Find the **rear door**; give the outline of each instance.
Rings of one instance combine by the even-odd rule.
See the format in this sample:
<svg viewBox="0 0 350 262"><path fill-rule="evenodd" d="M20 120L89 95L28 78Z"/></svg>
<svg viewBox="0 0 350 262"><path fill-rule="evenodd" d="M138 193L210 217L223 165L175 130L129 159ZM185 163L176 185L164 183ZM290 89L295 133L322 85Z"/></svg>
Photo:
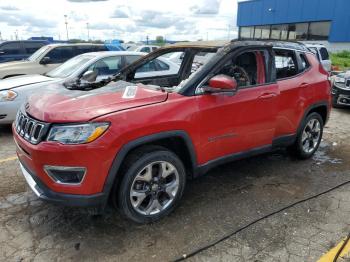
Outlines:
<svg viewBox="0 0 350 262"><path fill-rule="evenodd" d="M299 123L300 115L302 115L304 111L304 104L308 102L305 100L313 94L306 94L312 90L309 87L313 80L301 76L308 70L309 70L310 66L304 54L293 51L295 50L283 49L275 49L276 72L276 76L280 91L279 105L277 117L277 136L282 136L294 134Z"/></svg>
<svg viewBox="0 0 350 262"><path fill-rule="evenodd" d="M271 50L267 49L262 49L252 50L248 49L225 62L223 66L214 71L211 75L224 74L234 78L238 84L238 89L237 93L233 95L221 94L207 94L203 93L198 96L198 100L200 119L199 123L201 132L201 150L204 162L240 152L245 152L255 149L267 149L271 146L275 131L276 116L279 91L277 85L272 77L272 61Z"/></svg>

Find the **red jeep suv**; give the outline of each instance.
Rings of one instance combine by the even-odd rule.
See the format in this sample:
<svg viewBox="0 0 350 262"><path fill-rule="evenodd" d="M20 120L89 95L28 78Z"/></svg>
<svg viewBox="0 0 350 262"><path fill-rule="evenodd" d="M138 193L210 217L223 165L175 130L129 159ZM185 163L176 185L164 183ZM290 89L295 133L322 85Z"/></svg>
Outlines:
<svg viewBox="0 0 350 262"><path fill-rule="evenodd" d="M138 60L132 57L126 58L133 62L114 76L97 81L98 70L86 69L83 77L59 86L50 85L40 94L31 96L26 104L21 108L13 125L13 132L17 147L17 152L23 174L32 190L42 199L66 205L92 207L101 211L110 202L126 217L139 223L151 222L167 215L178 205L185 189L186 180L203 174L216 165L270 151L282 147L288 147L297 156L302 159L310 158L318 148L321 140L323 128L329 116L331 99L328 75L313 53L301 43L252 41L233 41L228 43L218 42L200 42L177 44L160 49ZM160 56L169 58L180 57L178 71L169 75L167 65L158 60ZM154 76L145 78L141 72L154 71Z"/></svg>

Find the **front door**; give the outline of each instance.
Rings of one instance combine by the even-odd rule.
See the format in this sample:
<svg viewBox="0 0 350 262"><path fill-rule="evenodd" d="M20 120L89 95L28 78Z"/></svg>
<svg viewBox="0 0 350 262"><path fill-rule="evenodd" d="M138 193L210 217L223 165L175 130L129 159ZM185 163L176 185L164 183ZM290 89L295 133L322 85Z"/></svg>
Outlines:
<svg viewBox="0 0 350 262"><path fill-rule="evenodd" d="M268 62L271 54L265 50L254 51L252 50L240 54L224 64L215 74L224 74L235 78L238 84L238 90L236 94L230 95L221 93L217 94L202 94L197 96L200 115L201 145L201 164L218 158L236 153L248 151L255 148L260 148L271 145L274 136L278 95L279 91L276 83L267 83L271 77L267 77Z"/></svg>

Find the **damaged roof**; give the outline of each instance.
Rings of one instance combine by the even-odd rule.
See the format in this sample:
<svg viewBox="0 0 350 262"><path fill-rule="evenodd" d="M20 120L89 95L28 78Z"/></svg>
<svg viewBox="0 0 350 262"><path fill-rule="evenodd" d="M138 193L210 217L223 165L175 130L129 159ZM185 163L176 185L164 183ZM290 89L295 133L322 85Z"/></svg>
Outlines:
<svg viewBox="0 0 350 262"><path fill-rule="evenodd" d="M190 48L188 47L197 48L218 48L223 47L227 45L240 46L250 46L248 45L257 46L270 46L278 48L290 49L294 49L302 51L309 51L307 47L303 43L299 42L285 41L275 40L277 41L271 40L233 40L229 41L225 40L219 40L217 41L202 41L184 42L180 42L170 45L163 47L166 48Z"/></svg>

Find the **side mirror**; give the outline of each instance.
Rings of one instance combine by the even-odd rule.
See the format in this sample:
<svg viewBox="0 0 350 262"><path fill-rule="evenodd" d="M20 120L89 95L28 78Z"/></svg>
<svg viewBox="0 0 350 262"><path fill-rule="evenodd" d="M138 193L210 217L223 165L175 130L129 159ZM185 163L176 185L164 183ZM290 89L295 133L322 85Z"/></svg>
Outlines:
<svg viewBox="0 0 350 262"><path fill-rule="evenodd" d="M83 80L89 82L95 82L98 74L97 72L92 70L89 70L87 71L82 75L81 80Z"/></svg>
<svg viewBox="0 0 350 262"><path fill-rule="evenodd" d="M237 83L235 79L229 76L221 74L222 75L217 75L213 77L209 80L209 86L204 88L205 91L211 93L220 93L224 92L235 93L237 90Z"/></svg>
<svg viewBox="0 0 350 262"><path fill-rule="evenodd" d="M40 62L40 64L46 65L44 64L49 64L51 61L50 57L46 57L42 58L42 60Z"/></svg>

